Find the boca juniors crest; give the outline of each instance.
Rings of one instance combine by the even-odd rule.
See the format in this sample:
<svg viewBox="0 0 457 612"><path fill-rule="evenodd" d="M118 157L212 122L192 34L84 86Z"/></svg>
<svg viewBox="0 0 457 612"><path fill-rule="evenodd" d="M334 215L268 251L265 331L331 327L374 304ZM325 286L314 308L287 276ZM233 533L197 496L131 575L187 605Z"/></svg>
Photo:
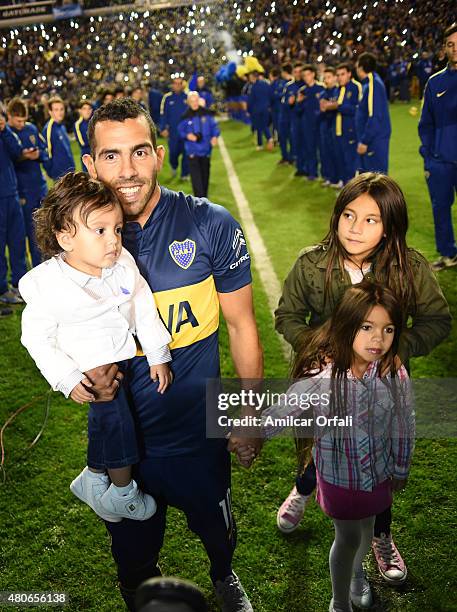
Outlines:
<svg viewBox="0 0 457 612"><path fill-rule="evenodd" d="M192 240L187 238L183 241L173 241L169 246L169 251L172 258L177 265L184 269L188 269L194 260L196 252L196 243Z"/></svg>

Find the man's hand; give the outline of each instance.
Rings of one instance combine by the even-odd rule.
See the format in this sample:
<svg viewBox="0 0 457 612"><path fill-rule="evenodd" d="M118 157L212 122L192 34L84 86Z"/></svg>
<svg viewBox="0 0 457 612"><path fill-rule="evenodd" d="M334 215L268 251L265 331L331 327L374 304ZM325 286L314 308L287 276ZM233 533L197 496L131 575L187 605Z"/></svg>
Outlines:
<svg viewBox="0 0 457 612"><path fill-rule="evenodd" d="M328 104L328 101L324 99L320 99L319 104L321 113L322 112L326 112Z"/></svg>
<svg viewBox="0 0 457 612"><path fill-rule="evenodd" d="M172 383L173 375L167 363L150 366L150 375L151 379L155 382L159 381L157 392L163 394L168 387Z"/></svg>
<svg viewBox="0 0 457 612"><path fill-rule="evenodd" d="M212 147L216 147L218 144L218 139L215 135L214 137L212 137L210 142L212 146Z"/></svg>
<svg viewBox="0 0 457 612"><path fill-rule="evenodd" d="M85 388L88 387L92 387L92 384L88 378L83 378L81 382L76 385L73 389L70 395L71 399L76 402L82 404L94 401L95 399L94 395Z"/></svg>
<svg viewBox="0 0 457 612"><path fill-rule="evenodd" d="M85 374L92 386L91 388L95 396L95 402L99 402L112 401L116 394L119 388L123 378L123 375L116 364L108 364L86 371Z"/></svg>
<svg viewBox="0 0 457 612"><path fill-rule="evenodd" d="M167 138L169 137L169 133L168 129L165 129L160 132L160 133L163 138Z"/></svg>
<svg viewBox="0 0 457 612"><path fill-rule="evenodd" d="M357 153L360 155L364 155L366 154L368 150L368 146L362 143L358 143L357 148Z"/></svg>
<svg viewBox="0 0 457 612"><path fill-rule="evenodd" d="M293 95L289 97L288 102L290 106L294 105L295 103L295 95L294 97Z"/></svg>
<svg viewBox="0 0 457 612"><path fill-rule="evenodd" d="M236 453L239 461L242 466L246 468L250 467L255 458L259 456L264 440L261 438L249 438L235 435L231 435L227 447L228 451Z"/></svg>
<svg viewBox="0 0 457 612"><path fill-rule="evenodd" d="M391 483L391 487L393 492L398 492L402 490L406 487L407 481L407 479L401 479L393 477Z"/></svg>
<svg viewBox="0 0 457 612"><path fill-rule="evenodd" d="M196 142L197 140L197 136L195 134L191 133L190 132L187 136L187 139L192 142Z"/></svg>
<svg viewBox="0 0 457 612"><path fill-rule="evenodd" d="M303 93L299 92L301 93L298 93L297 98L297 102L299 103L303 101L304 101L305 97Z"/></svg>
<svg viewBox="0 0 457 612"><path fill-rule="evenodd" d="M38 160L39 158L40 152L38 148L30 148L28 149L23 149L22 154L23 158L26 160Z"/></svg>
<svg viewBox="0 0 457 612"><path fill-rule="evenodd" d="M397 372L401 366L402 364L401 358L397 355L394 358L394 366L395 372ZM381 377L385 377L389 374L390 370L390 366L386 365L384 369L383 369L381 373Z"/></svg>

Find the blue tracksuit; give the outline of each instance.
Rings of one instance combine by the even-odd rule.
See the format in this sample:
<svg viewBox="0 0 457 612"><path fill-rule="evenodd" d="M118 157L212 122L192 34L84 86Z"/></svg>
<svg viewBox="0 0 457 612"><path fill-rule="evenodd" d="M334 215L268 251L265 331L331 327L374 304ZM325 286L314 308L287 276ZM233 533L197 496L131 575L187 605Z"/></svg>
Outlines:
<svg viewBox="0 0 457 612"><path fill-rule="evenodd" d="M36 244L33 217L33 212L41 206L41 201L47 193L47 184L41 168L40 163L48 163L48 154L45 141L43 137L38 131L37 127L31 123L27 122L22 130L13 130L20 141L23 149L35 147L39 148L39 158L36 160L24 160L15 162L15 169L17 177L19 197L21 201L26 233L28 240L30 253L33 267L41 263L41 254Z"/></svg>
<svg viewBox="0 0 457 612"><path fill-rule="evenodd" d="M369 146L366 155L359 155L358 163L360 171L376 171L388 174L389 144L391 129L388 101L384 84L377 72L371 72L362 82L362 97L356 112L356 130L358 142Z"/></svg>
<svg viewBox="0 0 457 612"><path fill-rule="evenodd" d="M247 105L248 111L251 116L252 128L257 132L257 145L262 146L263 134L267 140L271 140L271 133L269 128L270 120L271 98L271 88L269 82L262 78L258 78L251 88L248 96Z"/></svg>
<svg viewBox="0 0 457 612"><path fill-rule="evenodd" d="M181 138L185 141L185 149L188 156L207 157L211 155L212 146L211 139L220 135L220 130L216 121L212 115L208 113L203 109L196 111L189 110L185 114L178 126L178 130ZM201 139L197 142L193 142L187 139L187 135L191 133L201 135Z"/></svg>
<svg viewBox="0 0 457 612"><path fill-rule="evenodd" d="M160 122L160 111L161 103L163 95L158 89L152 88L149 92L148 100L149 104L149 111L155 125L158 126Z"/></svg>
<svg viewBox="0 0 457 612"><path fill-rule="evenodd" d="M74 123L74 132L76 140L80 148L81 154L81 168L83 171L87 171L86 167L83 161L83 155L90 155L90 149L88 135L88 129L89 121L85 120L81 117Z"/></svg>
<svg viewBox="0 0 457 612"><path fill-rule="evenodd" d="M281 102L280 121L280 143L282 159L289 161L293 161L296 156L297 144L297 133L299 122L296 113L294 104L290 105L289 101L292 96L296 96L298 89L303 86L303 82L292 79L285 85Z"/></svg>
<svg viewBox="0 0 457 612"><path fill-rule="evenodd" d="M420 91L420 96L422 99L424 89L427 81L431 75L433 71L433 62L431 58L426 59L421 59L417 62L415 70L417 76L419 81Z"/></svg>
<svg viewBox="0 0 457 612"><path fill-rule="evenodd" d="M56 180L68 172L76 170L69 138L64 124L55 122L52 118L45 125L42 133L46 141L49 159L44 165L46 171L50 178Z"/></svg>
<svg viewBox="0 0 457 612"><path fill-rule="evenodd" d="M178 167L179 161L179 156L182 156L181 163L181 177L188 176L189 172L188 165L187 156L185 152L183 139L179 136L178 127L183 115L188 110L187 97L184 92L178 93L168 92L163 96L160 111L160 131L167 129L169 132L168 140L170 165L175 172Z"/></svg>
<svg viewBox="0 0 457 612"><path fill-rule="evenodd" d="M310 179L317 178L318 174L318 156L320 121L320 110L319 101L325 90L322 84L316 82L311 86L305 85L298 90L299 94L303 95L304 99L295 103L296 113L299 120L297 147L297 171L304 172Z"/></svg>
<svg viewBox="0 0 457 612"><path fill-rule="evenodd" d="M362 87L360 83L352 79L346 86L339 88L337 101L339 107L335 117L334 130L336 144L338 171L338 180L342 180L344 184L354 177L357 169L357 142L355 118L358 105L362 95Z"/></svg>
<svg viewBox="0 0 457 612"><path fill-rule="evenodd" d="M452 223L451 210L457 188L457 70L452 70L448 67L443 70L431 76L425 87L421 117L419 123L419 134L421 142L420 152L424 160L427 182L432 204L435 226L435 236L437 251L444 256L453 257L457 252Z"/></svg>
<svg viewBox="0 0 457 612"><path fill-rule="evenodd" d="M281 101L283 94L283 90L286 84L285 80L281 78L278 78L270 83L271 95L271 113L272 119L273 129L276 135L280 134L279 133L279 126L281 107Z"/></svg>
<svg viewBox="0 0 457 612"><path fill-rule="evenodd" d="M8 269L5 254L6 247L8 247L11 272L11 278L13 286L17 287L20 278L26 273L25 252L25 235L24 220L19 201L17 181L13 163L19 159L22 153L22 147L18 138L8 125L0 133L0 295L8 291L7 273Z"/></svg>
<svg viewBox="0 0 457 612"><path fill-rule="evenodd" d="M321 113L320 130L321 171L322 177L334 185L339 179L337 169L337 163L336 140L334 127L336 114L336 110L331 110ZM322 99L332 102L336 102L338 98L339 88L337 86L330 88L326 88L322 95Z"/></svg>

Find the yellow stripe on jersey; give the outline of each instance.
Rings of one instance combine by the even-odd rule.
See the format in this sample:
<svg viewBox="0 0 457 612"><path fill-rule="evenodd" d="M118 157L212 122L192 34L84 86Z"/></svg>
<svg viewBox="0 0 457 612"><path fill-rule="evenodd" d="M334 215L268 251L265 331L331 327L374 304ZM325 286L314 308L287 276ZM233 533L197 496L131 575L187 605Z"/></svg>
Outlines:
<svg viewBox="0 0 457 612"><path fill-rule="evenodd" d="M355 80L356 79L351 79L351 82L355 84L357 86L358 92L358 101L360 102L362 98L362 93L363 91L362 86L360 82Z"/></svg>
<svg viewBox="0 0 457 612"><path fill-rule="evenodd" d="M161 101L160 110L160 111L161 116L164 112L165 102L168 97L172 95L172 92L167 92L169 93L164 94Z"/></svg>
<svg viewBox="0 0 457 612"><path fill-rule="evenodd" d="M371 117L373 116L373 108L374 88L374 84L373 73L369 73L368 76L369 81L368 82L368 116Z"/></svg>
<svg viewBox="0 0 457 612"><path fill-rule="evenodd" d="M155 300L162 319L172 335L172 341L169 345L171 349L182 348L193 344L208 337L219 328L219 302L213 277L209 275L207 279L196 284L154 293ZM144 354L139 351L139 355Z"/></svg>
<svg viewBox="0 0 457 612"><path fill-rule="evenodd" d="M82 147L83 145L84 147L85 143L80 130L80 125L83 119L81 116L76 122L75 125L75 129L79 143Z"/></svg>
<svg viewBox="0 0 457 612"><path fill-rule="evenodd" d="M51 140L52 126L55 120L51 119L50 119L48 124L46 133L47 139L47 143L48 155L51 160L52 157L52 144Z"/></svg>
<svg viewBox="0 0 457 612"><path fill-rule="evenodd" d="M337 113L336 118L336 135L338 136L342 136L342 115L341 113ZM346 88L344 85L343 87L341 87L337 102L338 105L341 105L344 99Z"/></svg>

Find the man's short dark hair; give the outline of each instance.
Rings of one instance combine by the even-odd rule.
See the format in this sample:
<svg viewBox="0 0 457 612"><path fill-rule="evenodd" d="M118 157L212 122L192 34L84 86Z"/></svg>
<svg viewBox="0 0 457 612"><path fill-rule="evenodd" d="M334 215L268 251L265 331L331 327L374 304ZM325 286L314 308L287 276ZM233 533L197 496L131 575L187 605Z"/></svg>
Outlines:
<svg viewBox="0 0 457 612"><path fill-rule="evenodd" d="M336 71L334 67L332 66L328 66L324 69L324 73L327 72L328 72L334 75L336 74Z"/></svg>
<svg viewBox="0 0 457 612"><path fill-rule="evenodd" d="M304 64L302 68L302 72L307 71L312 71L315 77L317 73L317 70L315 66L311 64Z"/></svg>
<svg viewBox="0 0 457 612"><path fill-rule="evenodd" d="M303 64L302 62L298 62L294 64L293 68L295 69L297 68L301 68L302 70Z"/></svg>
<svg viewBox="0 0 457 612"><path fill-rule="evenodd" d="M77 108L80 109L87 105L91 107L92 109L92 105L91 102L87 99L83 99L79 100Z"/></svg>
<svg viewBox="0 0 457 612"><path fill-rule="evenodd" d="M457 33L457 22L455 22L452 24L445 30L444 35L444 40L445 40L450 36L455 33Z"/></svg>
<svg viewBox="0 0 457 612"><path fill-rule="evenodd" d="M95 151L95 128L97 123L105 121L112 121L123 122L128 119L135 119L143 115L149 125L151 138L154 150L157 150L157 134L155 125L148 111L130 98L124 98L115 100L98 108L92 116L89 122L88 129L88 138L92 156L94 157Z"/></svg>
<svg viewBox="0 0 457 612"><path fill-rule="evenodd" d="M7 107L7 111L11 116L15 116L23 118L27 118L28 114L27 107L26 103L19 97L15 97L8 103Z"/></svg>
<svg viewBox="0 0 457 612"><path fill-rule="evenodd" d="M339 63L341 64L337 65L336 70L346 70L352 74L352 66L348 63Z"/></svg>
<svg viewBox="0 0 457 612"><path fill-rule="evenodd" d="M289 63L287 63L282 65L281 70L289 74L293 73L292 72L292 65Z"/></svg>
<svg viewBox="0 0 457 612"><path fill-rule="evenodd" d="M357 62L360 68L366 73L370 73L376 70L376 57L372 54L367 52L363 52L358 58Z"/></svg>
<svg viewBox="0 0 457 612"><path fill-rule="evenodd" d="M281 76L280 75L280 71L279 68L275 67L273 67L270 71L270 76L277 77Z"/></svg>

